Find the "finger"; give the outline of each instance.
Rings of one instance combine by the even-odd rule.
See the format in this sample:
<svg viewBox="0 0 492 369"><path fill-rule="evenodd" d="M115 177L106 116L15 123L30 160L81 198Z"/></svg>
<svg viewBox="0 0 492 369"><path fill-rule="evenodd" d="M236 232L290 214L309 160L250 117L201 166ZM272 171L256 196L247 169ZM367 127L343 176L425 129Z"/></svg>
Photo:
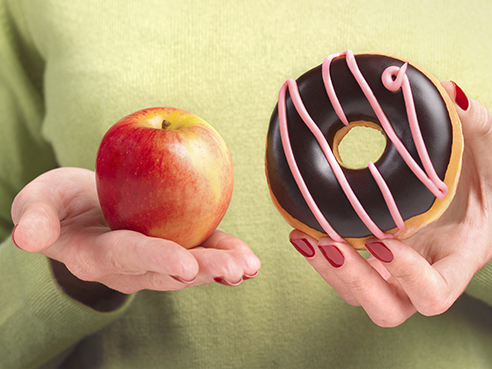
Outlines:
<svg viewBox="0 0 492 369"><path fill-rule="evenodd" d="M456 83L446 81L441 83L451 98L455 102L455 106L461 121L465 142L473 141L477 141L477 143L486 147L490 145L492 134L492 118L488 109L478 102L467 97L463 91Z"/></svg>
<svg viewBox="0 0 492 369"><path fill-rule="evenodd" d="M121 275L108 275L101 279L101 283L113 289L126 294L132 294L142 290L165 291L170 291L177 290L193 286L199 285L196 280L186 281L179 280L168 275L154 272L148 272L139 276Z"/></svg>
<svg viewBox="0 0 492 369"><path fill-rule="evenodd" d="M384 243L380 241L370 242L366 245L371 254L380 260L405 292L417 311L426 316L438 315L446 311L463 292L473 273L462 266L467 264L460 255L452 254L444 257L432 265L416 251L403 243L396 240L385 240Z"/></svg>
<svg viewBox="0 0 492 369"><path fill-rule="evenodd" d="M364 309L370 318L377 324L384 327L393 327L402 323L415 313L415 309L402 288L393 281L387 280L349 244L341 243L334 245L319 243L326 248L331 247L335 247L341 256L337 258L343 258L343 264L340 266L340 259L337 263L338 267L334 266L333 261L328 263L334 268L338 277L347 289ZM326 257L331 258L332 253L325 252Z"/></svg>
<svg viewBox="0 0 492 369"><path fill-rule="evenodd" d="M369 254L369 255L366 259L366 260L382 277L382 278L391 283L391 281L393 277L380 261L373 256L373 255Z"/></svg>
<svg viewBox="0 0 492 369"><path fill-rule="evenodd" d="M77 199L97 198L95 194L94 173L87 170L75 168L60 168L45 173L38 177L26 186L14 199L11 210L12 217L15 227L12 237L13 241L20 248L32 252L39 252L51 246L58 239L60 232L60 221L76 208ZM86 194L82 191L91 192ZM77 182L77 186L72 185Z"/></svg>
<svg viewBox="0 0 492 369"><path fill-rule="evenodd" d="M236 237L219 230L216 230L202 245L204 248L222 250L228 252L236 258L243 270L243 277L246 279L250 279L257 275L262 263L259 259L247 245L245 242Z"/></svg>
<svg viewBox="0 0 492 369"><path fill-rule="evenodd" d="M199 266L197 261L189 251L173 242L157 238L151 238L137 232L123 230L108 232L97 228L93 228L78 234L71 231L70 242L70 251L65 256L63 251L56 250L57 245L53 246L55 255L61 256L70 271L80 279L88 281L96 281L123 293L129 294L144 290L167 291L180 289L201 284L196 282ZM59 242L63 242L63 233ZM82 247L77 253L73 251ZM95 240L91 242L88 238Z"/></svg>
<svg viewBox="0 0 492 369"><path fill-rule="evenodd" d="M12 233L12 239L14 243L18 248L31 252L39 252L53 245L58 239L60 232L60 224L57 211L48 203L40 201L32 201L20 212L20 216L16 217L16 225Z"/></svg>
<svg viewBox="0 0 492 369"><path fill-rule="evenodd" d="M195 279L199 269L197 261L189 251L171 241L146 236L137 232L122 230L109 232L102 228L84 228L79 231L66 229L66 233L65 228L58 244L53 247L53 254L62 261L73 274L84 280L92 280L101 281L104 277L113 275L132 276L144 275L150 272L158 273L167 276L172 276L179 280L186 281L191 281ZM69 238L69 240L65 240L65 233ZM65 244L69 245L66 249Z"/></svg>
<svg viewBox="0 0 492 369"><path fill-rule="evenodd" d="M335 242L328 237L318 241L306 234L298 230L293 230L290 234L290 241L293 245L306 259L310 264L331 287L339 294L342 299L351 305L357 306L360 305L350 290L341 280L336 273L336 269L340 267L345 261L338 249Z"/></svg>
<svg viewBox="0 0 492 369"><path fill-rule="evenodd" d="M186 273L175 272L165 269L156 268L142 275L138 270L132 269L131 260L125 261L126 275L109 275L101 278L106 285L126 293L132 293L143 289L160 290L172 290L192 286L208 284L212 282L217 282L229 286L239 286L244 279L249 279L257 275L261 262L243 242L235 237L217 230L202 246L187 250L177 245L181 251L193 256L198 266L198 272L195 279L188 280L178 277ZM182 259L171 261L167 255L165 260L170 262L175 267ZM134 268L144 263L135 259ZM121 251L125 254L130 254L126 251ZM114 268L118 271L122 268Z"/></svg>
<svg viewBox="0 0 492 369"><path fill-rule="evenodd" d="M190 250L199 263L200 271L198 278L197 278L200 283L208 283L215 281L230 286L237 286L242 283L244 275L244 271L240 260L231 253L226 251L212 249L208 249L201 247L200 247Z"/></svg>
<svg viewBox="0 0 492 369"><path fill-rule="evenodd" d="M312 258L316 255L316 251L315 246L317 244L317 240L301 231L296 229L295 229L290 232L289 239L291 243L298 252L308 260Z"/></svg>

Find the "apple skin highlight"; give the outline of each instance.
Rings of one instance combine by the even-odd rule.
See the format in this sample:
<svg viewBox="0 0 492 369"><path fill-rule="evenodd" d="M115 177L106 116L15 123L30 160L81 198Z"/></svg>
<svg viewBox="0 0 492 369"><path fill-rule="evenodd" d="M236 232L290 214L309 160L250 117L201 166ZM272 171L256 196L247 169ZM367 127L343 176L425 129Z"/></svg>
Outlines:
<svg viewBox="0 0 492 369"><path fill-rule="evenodd" d="M233 187L233 171L230 153L224 141L215 129L198 116L180 109L165 107L159 107L141 110L123 118L111 127L103 138L98 151L96 162L96 183L100 203L105 219L112 230L127 229L137 231L152 237L158 237L171 240L186 248L191 248L199 245L210 236L217 227L225 214L231 199Z"/></svg>

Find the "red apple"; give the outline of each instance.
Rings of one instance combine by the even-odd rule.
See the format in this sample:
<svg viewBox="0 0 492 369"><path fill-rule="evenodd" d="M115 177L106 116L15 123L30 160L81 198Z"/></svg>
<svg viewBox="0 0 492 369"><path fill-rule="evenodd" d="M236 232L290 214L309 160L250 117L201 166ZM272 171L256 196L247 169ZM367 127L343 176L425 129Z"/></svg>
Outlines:
<svg viewBox="0 0 492 369"><path fill-rule="evenodd" d="M137 231L147 235L171 240L186 248L190 248L201 244L215 230L225 214L231 199L233 186L233 172L230 154L225 143L215 129L198 116L182 110L168 107L158 107L138 111L125 117L112 126L103 138L98 151L96 163L96 181L99 200L105 219L112 230L127 229Z"/></svg>

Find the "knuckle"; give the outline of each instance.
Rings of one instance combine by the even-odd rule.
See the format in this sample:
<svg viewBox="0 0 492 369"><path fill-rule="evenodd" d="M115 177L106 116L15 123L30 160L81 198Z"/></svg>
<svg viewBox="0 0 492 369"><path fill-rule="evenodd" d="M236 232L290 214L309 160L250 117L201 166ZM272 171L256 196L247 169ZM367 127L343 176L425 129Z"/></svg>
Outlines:
<svg viewBox="0 0 492 369"><path fill-rule="evenodd" d="M422 272L412 264L408 263L402 263L398 268L397 270L392 270L391 274L398 280L413 281L415 282L420 280L422 276Z"/></svg>
<svg viewBox="0 0 492 369"><path fill-rule="evenodd" d="M361 306L359 302L355 297L351 296L341 296L344 301L348 304L355 307Z"/></svg>
<svg viewBox="0 0 492 369"><path fill-rule="evenodd" d="M230 279L237 280L241 278L242 278L242 268L237 264L236 260L232 257L228 257L227 259L226 257L226 261L224 264L221 268L219 268L222 272L223 276L227 279L232 278Z"/></svg>
<svg viewBox="0 0 492 369"><path fill-rule="evenodd" d="M184 261L180 263L179 262L177 275L182 276L184 279L189 280L196 278L199 272L199 267L197 262L192 263Z"/></svg>
<svg viewBox="0 0 492 369"><path fill-rule="evenodd" d="M145 289L148 289L156 291L161 291L170 290L170 289L168 281L168 277L158 273L154 272L149 272L147 273L146 274L146 280L145 278L146 284Z"/></svg>
<svg viewBox="0 0 492 369"><path fill-rule="evenodd" d="M124 294L129 295L133 294L142 290L144 288L138 288L138 286L134 286L133 284L126 283L119 281L121 282L111 283L104 283L104 284L113 289Z"/></svg>
<svg viewBox="0 0 492 369"><path fill-rule="evenodd" d="M472 121L463 124L463 132L466 140L474 137L477 138L484 138L488 140L492 131L492 116L489 110L486 107L476 102L471 106L473 107L470 118Z"/></svg>
<svg viewBox="0 0 492 369"><path fill-rule="evenodd" d="M87 259L85 254L71 254L67 255L63 262L68 271L79 279L85 281L93 281L96 279L95 276L94 267L92 263Z"/></svg>
<svg viewBox="0 0 492 369"><path fill-rule="evenodd" d="M371 317L374 323L381 327L386 328L393 328L398 326L402 324L417 311L413 305L401 304L395 304L388 308L377 311L377 315Z"/></svg>
<svg viewBox="0 0 492 369"><path fill-rule="evenodd" d="M430 317L430 316L434 316L442 314L450 308L452 304L452 300L441 295L437 295L430 298L421 306L417 308L420 314Z"/></svg>
<svg viewBox="0 0 492 369"><path fill-rule="evenodd" d="M479 133L482 135L487 135L491 133L492 131L492 116L489 110L484 107L478 112L477 122Z"/></svg>
<svg viewBox="0 0 492 369"><path fill-rule="evenodd" d="M114 289L124 294L128 295L133 294L140 291L140 289L135 289L137 288L129 287L124 285L118 288L117 287L115 288Z"/></svg>
<svg viewBox="0 0 492 369"><path fill-rule="evenodd" d="M246 243L239 239L231 235L222 232L218 236L217 245L215 246L219 249L228 250L233 250L241 252L244 251L248 251L250 250Z"/></svg>
<svg viewBox="0 0 492 369"><path fill-rule="evenodd" d="M208 268L209 272L214 276L221 277L231 282L237 281L241 279L243 275L243 268L241 267L233 256L227 253L222 253L220 256L209 261Z"/></svg>
<svg viewBox="0 0 492 369"><path fill-rule="evenodd" d="M116 274L129 275L133 275L138 274L134 267L129 264L129 260L133 259L129 256L130 249L126 246L128 242L132 242L132 240L125 237L127 233L121 233L119 238L115 240L115 243L111 247L107 247L105 251L105 257L107 266L106 269ZM120 251L122 250L126 250L126 253ZM133 252L134 249L130 250Z"/></svg>
<svg viewBox="0 0 492 369"><path fill-rule="evenodd" d="M197 260L189 255L190 254L171 255L165 252L156 252L151 255L141 256L142 259L152 260L150 263L154 266L154 270L160 271L165 274L178 276L186 280L191 280L195 278L200 271L200 267Z"/></svg>
<svg viewBox="0 0 492 369"><path fill-rule="evenodd" d="M136 281L131 279L126 278L116 275L108 275L103 278L100 282L101 283L112 289L127 295L133 294L143 289L144 288L140 288L139 284L134 282Z"/></svg>
<svg viewBox="0 0 492 369"><path fill-rule="evenodd" d="M398 326L404 323L408 318L408 316L403 314L399 312L398 313L394 312L393 314L385 314L372 319L375 324L383 328L393 328Z"/></svg>
<svg viewBox="0 0 492 369"><path fill-rule="evenodd" d="M108 255L109 270L111 270L118 274L129 275L134 274L133 270L127 264L123 262L117 257L111 254L112 255Z"/></svg>
<svg viewBox="0 0 492 369"><path fill-rule="evenodd" d="M147 288L151 290L159 290L161 286L161 282L159 278L157 278L157 275L158 274L149 272L149 273L146 274L146 280Z"/></svg>
<svg viewBox="0 0 492 369"><path fill-rule="evenodd" d="M246 243L241 240L237 239L235 239L234 241L233 239L234 245L234 247L237 251L246 253L250 253L251 251L249 247Z"/></svg>
<svg viewBox="0 0 492 369"><path fill-rule="evenodd" d="M76 277L81 280L84 281L88 282L92 282L97 280L97 278L93 272L88 268L81 266L83 265L77 264L73 264L75 265L66 265L68 270Z"/></svg>
<svg viewBox="0 0 492 369"><path fill-rule="evenodd" d="M362 295L360 294L365 294L369 288L369 284L365 278L350 278L344 280L344 283L353 294L355 296Z"/></svg>

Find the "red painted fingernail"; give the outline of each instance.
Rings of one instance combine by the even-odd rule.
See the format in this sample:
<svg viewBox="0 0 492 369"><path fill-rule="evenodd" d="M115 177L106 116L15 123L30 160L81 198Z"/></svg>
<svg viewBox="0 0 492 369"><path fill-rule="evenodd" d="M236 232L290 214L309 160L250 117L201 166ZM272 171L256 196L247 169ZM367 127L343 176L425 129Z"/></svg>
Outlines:
<svg viewBox="0 0 492 369"><path fill-rule="evenodd" d="M15 232L17 228L18 225L15 225L12 231L11 237L12 241L16 247L22 250L22 248L16 243L15 238Z"/></svg>
<svg viewBox="0 0 492 369"><path fill-rule="evenodd" d="M242 283L243 279L241 279L237 282L233 283L234 282L229 282L229 281L222 277L218 277L214 278L215 282L228 286L232 286L232 287L240 285Z"/></svg>
<svg viewBox="0 0 492 369"><path fill-rule="evenodd" d="M315 256L315 251L313 247L309 242L309 241L303 238L301 239L291 239L290 241L297 251L307 258L311 258Z"/></svg>
<svg viewBox="0 0 492 369"><path fill-rule="evenodd" d="M387 263L391 262L394 258L394 257L391 251L381 242L372 242L365 244L366 247L371 254L379 260L383 262Z"/></svg>
<svg viewBox="0 0 492 369"><path fill-rule="evenodd" d="M190 284L194 282L196 278L194 278L191 280L185 280L177 276L170 275L170 277L171 277L177 281L185 284Z"/></svg>
<svg viewBox="0 0 492 369"><path fill-rule="evenodd" d="M336 268L340 268L344 263L345 259L342 253L339 249L339 248L333 245L320 245L318 246L324 256L332 266Z"/></svg>
<svg viewBox="0 0 492 369"><path fill-rule="evenodd" d="M243 280L247 280L252 279L256 277L258 275L259 271L255 271L257 272L251 275L245 274L244 273Z"/></svg>
<svg viewBox="0 0 492 369"><path fill-rule="evenodd" d="M455 100L457 104L461 109L465 111L468 110L469 106L469 101L466 95L463 91L455 82L451 81L455 88L456 95Z"/></svg>

